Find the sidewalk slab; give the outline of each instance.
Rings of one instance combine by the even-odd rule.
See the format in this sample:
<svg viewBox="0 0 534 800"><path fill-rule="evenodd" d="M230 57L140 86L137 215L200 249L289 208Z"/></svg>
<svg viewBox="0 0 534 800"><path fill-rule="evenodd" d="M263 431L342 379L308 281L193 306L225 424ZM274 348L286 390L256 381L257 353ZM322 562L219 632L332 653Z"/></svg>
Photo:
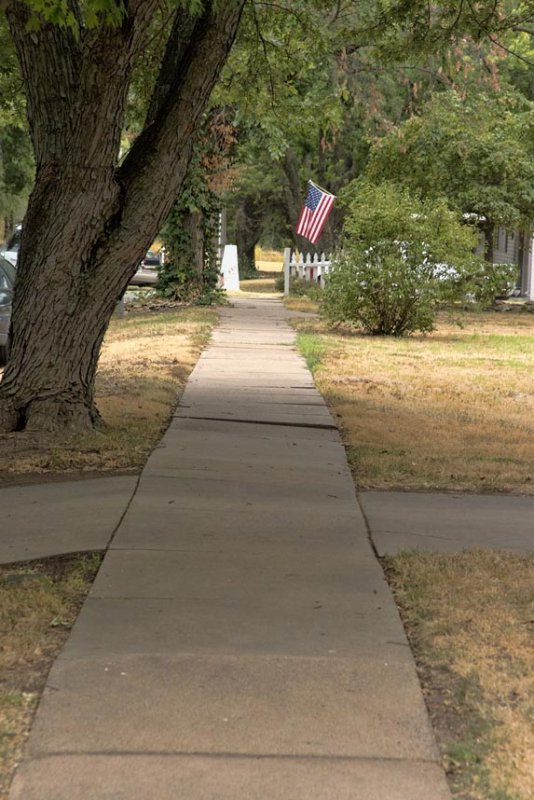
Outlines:
<svg viewBox="0 0 534 800"><path fill-rule="evenodd" d="M191 599L155 598L88 598L84 613L77 624L64 651L64 659L78 659L98 656L108 660L133 654L156 654L172 657L178 652L193 652L198 655L238 653L249 656L283 656L289 653L295 657L338 657L379 658L381 663L395 664L400 661L412 668L412 658L408 643L399 634L398 620L391 617L380 603L355 593L354 602L360 601L361 606L356 613L350 605L346 609L347 620L340 620L338 611L327 606L320 610L317 605L297 603L290 609L278 598L269 598L264 594L260 597L247 600L246 605L232 598L214 601L201 597Z"/></svg>
<svg viewBox="0 0 534 800"><path fill-rule="evenodd" d="M8 563L76 552L105 549L112 535L127 507L137 484L137 476L122 476L85 480L60 482L0 488L0 506L2 510L2 523L0 531L0 563Z"/></svg>
<svg viewBox="0 0 534 800"><path fill-rule="evenodd" d="M412 665L403 661L385 662L367 658L339 658L185 654L173 656L131 654L108 658L59 659L53 667L28 746L29 756L89 752L186 753L220 753L268 755L432 760L437 758L419 686Z"/></svg>
<svg viewBox="0 0 534 800"><path fill-rule="evenodd" d="M199 419L232 420L239 422L257 422L277 425L284 424L289 426L302 425L306 427L317 428L337 429L328 411L312 406L301 406L295 414L295 408L275 404L265 405L261 404L244 406L236 406L230 407L214 403L213 405L198 405L178 408L175 414L175 418ZM301 422L306 410L305 422Z"/></svg>
<svg viewBox="0 0 534 800"><path fill-rule="evenodd" d="M378 606L386 600L387 585L382 571L370 554L361 554L347 541L337 541L330 554L326 547L320 548L321 559L317 558L315 546L312 553L298 553L295 548L273 547L270 555L264 551L262 559L255 551L253 541L250 547L251 552L235 551L228 552L156 550L114 550L109 553L91 589L91 597L154 598L204 599L213 603L232 601L238 605L248 600L287 604L294 603L295 607L304 606L317 611L315 617L322 617L329 609L347 613L349 609L354 613Z"/></svg>
<svg viewBox="0 0 534 800"><path fill-rule="evenodd" d="M493 548L525 553L534 552L534 496L490 495L402 492L368 492L360 492L360 499L368 521L373 541L380 555L393 554L406 549L419 549L445 553L455 553L467 548Z"/></svg>
<svg viewBox="0 0 534 800"><path fill-rule="evenodd" d="M319 428L311 426L280 425L270 422L247 421L214 420L195 418L174 417L168 431L198 431L204 433L212 432L229 433L238 437L242 435L253 436L266 441L280 439L292 442L307 440L315 442L332 442L341 443L338 430L331 428ZM165 437L162 443L166 445Z"/></svg>
<svg viewBox="0 0 534 800"><path fill-rule="evenodd" d="M223 516L218 508L204 509L201 518L196 508L184 508L172 498L163 503L153 498L140 498L133 501L127 521L121 530L121 535L111 542L110 549L175 550L226 552L250 551L252 545L260 558L263 552L275 547L301 552L308 544L312 545L319 559L323 549L332 547L338 538L349 540L356 553L369 553L364 521L349 512L338 513L333 517L328 512L304 509L297 520L270 515L262 509L258 512L249 508L227 509Z"/></svg>
<svg viewBox="0 0 534 800"><path fill-rule="evenodd" d="M196 474L189 477L174 477L152 471L140 478L139 491L163 502L172 500L183 508L206 510L232 511L237 510L257 510L261 513L271 514L274 505L278 505L283 509L288 504L317 513L326 513L331 516L351 510L355 502L354 490L344 482L339 484L334 491L329 486L319 485L312 492L309 486L298 484L284 483L281 477L278 483L268 483L264 481L247 481L246 489L242 484L233 481L216 478L208 479Z"/></svg>
<svg viewBox="0 0 534 800"><path fill-rule="evenodd" d="M162 442L153 452L150 464L168 463L174 457L174 465L185 467L200 464L205 467L217 462L231 470L234 465L245 464L254 469L269 469L273 467L281 474L285 474L285 469L295 468L313 474L334 467L350 475L343 449L339 447L339 442L311 436L307 438L291 437L291 429L286 429L286 438L265 436L266 426L257 426L254 434L252 424L227 425L223 422L213 426L213 430L196 430L191 426L177 428L175 420Z"/></svg>
<svg viewBox="0 0 534 800"><path fill-rule="evenodd" d="M69 800L133 800L137 798L144 800L294 800L412 800L451 800L441 767L433 763L358 759L315 758L239 757L210 756L206 754L157 754L151 755L126 753L118 755L57 756L23 764L13 787L12 800L58 800L57 788L62 782L69 787Z"/></svg>
<svg viewBox="0 0 534 800"><path fill-rule="evenodd" d="M449 796L410 651L393 599L371 547L339 435L317 391L302 359L287 346L295 337L284 321L291 315L276 301L248 298L223 311L216 344L204 352L191 376L181 406L143 472L135 496L112 541L97 578L63 652L52 669L27 748L26 757L13 786L11 800L75 800L94 796L116 800L177 800L320 800L374 800L447 800ZM248 421L219 419L226 411L248 417ZM254 354L251 336L262 346ZM144 765L155 784L147 783Z"/></svg>

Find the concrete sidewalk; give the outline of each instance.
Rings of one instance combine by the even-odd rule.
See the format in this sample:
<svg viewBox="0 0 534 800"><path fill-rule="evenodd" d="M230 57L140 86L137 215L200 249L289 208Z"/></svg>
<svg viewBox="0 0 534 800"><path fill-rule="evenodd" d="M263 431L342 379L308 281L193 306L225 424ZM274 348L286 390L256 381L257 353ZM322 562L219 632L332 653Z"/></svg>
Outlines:
<svg viewBox="0 0 534 800"><path fill-rule="evenodd" d="M194 371L171 427L147 463L137 491L109 549L92 590L64 650L51 671L23 761L12 784L11 800L443 800L450 797L426 714L411 654L391 595L370 546L339 435L303 361L293 350L293 334L284 321L288 315L278 302L256 299L234 301Z"/></svg>
<svg viewBox="0 0 534 800"><path fill-rule="evenodd" d="M94 479L5 487L0 489L1 524L0 529L0 563L4 564L77 552L106 549L125 512L137 485L138 476L121 476Z"/></svg>
<svg viewBox="0 0 534 800"><path fill-rule="evenodd" d="M534 496L460 494L456 493L388 492L359 492L359 498L366 516L374 545L379 555L393 554L406 549L419 549L452 554L467 548L484 548L501 549L519 553L534 552Z"/></svg>

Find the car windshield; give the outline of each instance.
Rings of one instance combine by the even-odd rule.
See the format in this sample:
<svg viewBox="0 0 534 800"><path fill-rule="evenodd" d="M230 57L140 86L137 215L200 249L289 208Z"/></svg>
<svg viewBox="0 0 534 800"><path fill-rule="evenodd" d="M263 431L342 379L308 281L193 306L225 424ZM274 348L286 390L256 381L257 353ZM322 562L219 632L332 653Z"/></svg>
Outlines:
<svg viewBox="0 0 534 800"><path fill-rule="evenodd" d="M3 258L0 258L0 289L12 289L14 285L16 276L16 269L8 261Z"/></svg>

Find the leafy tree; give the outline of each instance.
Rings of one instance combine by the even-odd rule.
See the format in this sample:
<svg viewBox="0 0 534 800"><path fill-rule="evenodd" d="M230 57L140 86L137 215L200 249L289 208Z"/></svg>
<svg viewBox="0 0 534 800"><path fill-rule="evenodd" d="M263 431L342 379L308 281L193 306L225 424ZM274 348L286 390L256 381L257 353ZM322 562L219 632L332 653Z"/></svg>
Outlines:
<svg viewBox="0 0 534 800"><path fill-rule="evenodd" d="M388 178L429 198L444 197L450 207L479 219L486 236L486 255L488 262L493 260L493 230L496 225L529 229L534 221L534 105L510 90L498 93L481 92L463 97L453 90L435 95L420 115L409 119L389 134L375 142L366 174L370 180L379 181Z"/></svg>
<svg viewBox="0 0 534 800"><path fill-rule="evenodd" d="M416 21L424 9L423 3L359 4L342 3L330 10L311 4L294 3L291 14L271 13L258 21L263 37L260 42L253 25L243 27L217 92L237 107L239 141L235 188L228 202L235 207L236 229L250 258L255 244L263 235L271 239L273 223L302 251L311 245L293 234L309 176L335 194L364 169L371 140L419 112L434 91L453 88L462 93L473 87L477 91L494 87L502 50L479 31L466 4L463 14L452 15L452 4L436 10L435 17L443 23L440 34L433 19ZM342 205L336 204L319 246L330 250L337 242L343 219ZM512 23L501 17L499 34L509 40L506 25ZM240 99L242 85L252 85L255 91ZM430 26L433 34L427 42L419 33ZM316 44L312 49L306 45L310 37ZM485 12L486 28L492 16ZM476 38L464 35L471 30Z"/></svg>
<svg viewBox="0 0 534 800"><path fill-rule="evenodd" d="M37 176L24 223L19 272L13 307L11 356L0 389L0 430L78 430L92 425L100 419L94 404L94 378L102 340L114 306L183 188L201 119L233 44L245 8L244 29L258 44L242 57L265 85L276 72L277 59L284 51L296 65L285 89L292 143L308 121L325 108L323 131L313 128L314 143L337 131L341 84L327 98L328 65L343 41L357 47L383 40L388 47L400 37L402 48L423 49L425 35L433 48L466 30L478 38L532 18L531 0L523 0L508 14L508 0L480 0L460 7L451 0L429 7L426 0L363 2L352 0L279 0L276 4L243 0L175 0L165 7L156 0L133 0L125 4L107 0L4 0L2 5L18 59L27 102L29 126ZM234 87L236 108L245 108L258 83L242 81ZM268 72L259 67L258 52L271 52ZM258 137L273 116L269 114L257 122ZM302 148L311 158L317 147L305 141ZM121 148L126 130L132 144L127 153ZM303 35L310 30L324 30L324 37ZM277 128L284 133L285 119ZM268 134L274 150L274 133Z"/></svg>
<svg viewBox="0 0 534 800"><path fill-rule="evenodd" d="M145 122L127 154L120 161L121 145L133 68L144 56L158 4L155 0L135 0L125 6L97 2L37 5L37 16L29 6L15 0L7 3L5 12L20 64L27 99L29 124L36 164L36 180L25 219L13 310L11 355L0 389L0 430L78 430L92 425L100 418L94 404L94 380L100 346L114 307L168 214L188 172L195 132L236 34L245 0L179 3L171 10L165 49L157 77L153 84Z"/></svg>
<svg viewBox="0 0 534 800"><path fill-rule="evenodd" d="M347 208L343 251L334 265L325 287L321 313L331 323L349 322L357 324L370 334L400 336L407 333L432 330L436 311L441 304L464 298L467 293L486 294L494 285L495 275L485 270L482 262L473 252L477 232L461 222L458 214L453 212L442 202L415 198L406 190L389 183L376 185L357 180L347 188L342 199ZM507 281L509 269L502 266L497 280Z"/></svg>
<svg viewBox="0 0 534 800"><path fill-rule="evenodd" d="M228 169L228 155L234 141L233 127L227 122L224 109L213 109L203 122L203 136L196 144L186 180L163 229L162 236L166 249L165 262L159 273L158 289L165 297L205 304L220 301L221 294L217 288L219 276L218 250L219 217L221 209L220 191L225 182Z"/></svg>
<svg viewBox="0 0 534 800"><path fill-rule="evenodd" d="M14 221L22 218L34 178L34 164L31 144L27 130L20 72L13 46L7 34L6 20L0 16L0 41L2 41L2 62L0 66L0 213L4 218L4 234L10 234Z"/></svg>

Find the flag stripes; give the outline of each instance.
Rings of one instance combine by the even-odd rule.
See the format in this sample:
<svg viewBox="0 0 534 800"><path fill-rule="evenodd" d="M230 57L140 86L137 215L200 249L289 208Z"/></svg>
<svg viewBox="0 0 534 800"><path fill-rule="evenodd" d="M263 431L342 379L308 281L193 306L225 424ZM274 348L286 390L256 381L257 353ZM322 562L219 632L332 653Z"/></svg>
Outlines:
<svg viewBox="0 0 534 800"><path fill-rule="evenodd" d="M335 196L323 190L311 181L308 181L308 193L296 227L296 233L306 238L313 244L317 243L335 200Z"/></svg>

